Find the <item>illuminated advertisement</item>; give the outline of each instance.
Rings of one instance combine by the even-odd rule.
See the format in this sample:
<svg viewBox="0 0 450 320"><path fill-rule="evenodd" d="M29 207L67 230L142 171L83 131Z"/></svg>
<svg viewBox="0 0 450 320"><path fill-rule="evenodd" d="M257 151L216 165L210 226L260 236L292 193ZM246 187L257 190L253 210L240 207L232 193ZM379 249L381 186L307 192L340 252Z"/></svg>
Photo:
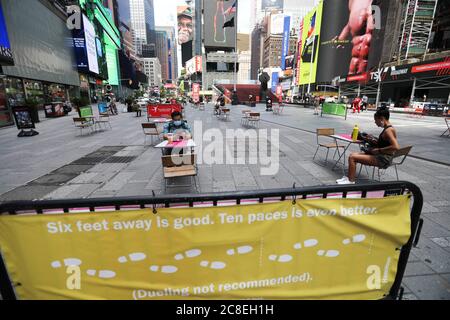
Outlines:
<svg viewBox="0 0 450 320"><path fill-rule="evenodd" d="M177 8L178 32L178 43L181 45L193 40L193 24L192 9L188 6L178 6Z"/></svg>
<svg viewBox="0 0 450 320"><path fill-rule="evenodd" d="M289 49L290 26L290 16L285 16L284 19L283 39L282 48L282 52L281 61L282 67L281 65L282 70L286 70L286 57L288 53ZM292 65L291 68L292 70Z"/></svg>
<svg viewBox="0 0 450 320"><path fill-rule="evenodd" d="M94 27L87 17L83 14L83 28L79 29L74 29L73 34L73 42L77 60L77 65L79 70L83 72L93 72L99 75L99 68L97 55L101 48L97 49L97 40Z"/></svg>
<svg viewBox="0 0 450 320"><path fill-rule="evenodd" d="M273 9L283 9L284 5L284 0L262 0L261 4L262 6L261 8L264 12L264 10Z"/></svg>
<svg viewBox="0 0 450 320"><path fill-rule="evenodd" d="M270 18L270 33L273 35L279 35L283 34L284 26L284 21L285 17L284 14L272 14Z"/></svg>
<svg viewBox="0 0 450 320"><path fill-rule="evenodd" d="M305 16L304 21L302 36L301 65L299 77L299 82L302 86L304 84L315 83L317 67L319 47L321 37L320 30L321 30L323 2L320 3L320 4Z"/></svg>
<svg viewBox="0 0 450 320"><path fill-rule="evenodd" d="M14 64L13 57L9 40L5 21L1 4L0 2L0 65L12 65Z"/></svg>
<svg viewBox="0 0 450 320"><path fill-rule="evenodd" d="M333 80L335 77L345 75L356 76L367 72L374 68L377 68L380 62L389 7L389 1L373 0L362 0L356 1L344 0L324 1L322 19L327 22L321 26L319 57L320 63L317 72L317 82L327 82Z"/></svg>
<svg viewBox="0 0 450 320"><path fill-rule="evenodd" d="M205 47L235 48L237 20L236 16L237 8L237 1L235 0L226 1L222 0L212 0L204 2L204 27Z"/></svg>

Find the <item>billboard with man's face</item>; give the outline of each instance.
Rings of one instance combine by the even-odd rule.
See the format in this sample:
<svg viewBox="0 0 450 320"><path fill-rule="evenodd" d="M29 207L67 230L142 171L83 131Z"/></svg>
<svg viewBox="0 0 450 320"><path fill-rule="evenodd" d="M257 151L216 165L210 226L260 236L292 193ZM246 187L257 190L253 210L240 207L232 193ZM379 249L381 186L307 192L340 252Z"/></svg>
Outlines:
<svg viewBox="0 0 450 320"><path fill-rule="evenodd" d="M181 45L193 40L193 20L192 11L191 7L187 6L177 6L178 36L178 43Z"/></svg>
<svg viewBox="0 0 450 320"><path fill-rule="evenodd" d="M324 1L322 19L327 22L322 25L319 53L319 59L320 63L318 67L317 78L317 82L327 82L338 76L345 75L355 75L364 73L373 68L378 66L381 57L389 5L389 0L359 0L357 1L347 0Z"/></svg>

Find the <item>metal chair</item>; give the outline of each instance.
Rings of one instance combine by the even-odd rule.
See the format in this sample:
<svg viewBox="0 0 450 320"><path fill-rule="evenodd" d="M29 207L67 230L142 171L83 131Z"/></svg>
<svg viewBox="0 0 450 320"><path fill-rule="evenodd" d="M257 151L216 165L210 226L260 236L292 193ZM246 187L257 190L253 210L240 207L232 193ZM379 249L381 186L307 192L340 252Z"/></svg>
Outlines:
<svg viewBox="0 0 450 320"><path fill-rule="evenodd" d="M193 180L196 191L198 191L198 187L196 179L198 174L197 161L197 155L192 153L193 154L182 154L162 156L162 161L165 192L168 187L190 187L192 184L186 185L168 185L167 180L176 178L185 177L191 177L191 180Z"/></svg>
<svg viewBox="0 0 450 320"><path fill-rule="evenodd" d="M107 113L101 113L100 112L99 117L96 121L96 123L100 125L100 124L104 124L106 129L106 125L109 125L110 129L112 129L109 113L105 112Z"/></svg>
<svg viewBox="0 0 450 320"><path fill-rule="evenodd" d="M250 113L253 111L249 110L243 110L242 112L241 123L242 125L246 125L248 124L249 114Z"/></svg>
<svg viewBox="0 0 450 320"><path fill-rule="evenodd" d="M157 126L155 123L141 123L144 135L144 145L146 145L146 138L147 136L151 136L152 138L152 144L153 142L153 137L156 136L159 138L160 136Z"/></svg>
<svg viewBox="0 0 450 320"><path fill-rule="evenodd" d="M375 172L376 168L377 169L378 181L381 181L381 177L380 170L384 170L385 171L391 167L394 167L396 174L397 182L399 178L397 167L398 166L403 164L410 152L412 148L412 146L407 146L398 150L394 153L394 158L392 164L388 168L384 169L374 166L373 165L372 180L374 180ZM367 168L369 166L365 165L361 165L360 170L358 176L359 177L364 166Z"/></svg>
<svg viewBox="0 0 450 320"><path fill-rule="evenodd" d="M325 162L326 165L328 162L329 149L335 149L335 154L334 152L333 158L335 158L337 152L340 158L341 155L339 149L345 149L345 146L341 145L338 144L336 140L334 143L322 143L320 137L330 137L330 136L335 134L335 129L333 128L320 128L316 130L317 148L314 155L313 160L314 161L320 148L326 148L327 152Z"/></svg>
<svg viewBox="0 0 450 320"><path fill-rule="evenodd" d="M248 125L253 125L251 126L259 127L260 121L260 113L259 113L252 112L248 113Z"/></svg>
<svg viewBox="0 0 450 320"><path fill-rule="evenodd" d="M94 125L92 121L85 119L87 118L80 117L82 118L73 118L73 121L75 125L75 127L80 129L80 135L83 135L83 129L85 129L89 128L92 134L93 130L94 132L93 127Z"/></svg>

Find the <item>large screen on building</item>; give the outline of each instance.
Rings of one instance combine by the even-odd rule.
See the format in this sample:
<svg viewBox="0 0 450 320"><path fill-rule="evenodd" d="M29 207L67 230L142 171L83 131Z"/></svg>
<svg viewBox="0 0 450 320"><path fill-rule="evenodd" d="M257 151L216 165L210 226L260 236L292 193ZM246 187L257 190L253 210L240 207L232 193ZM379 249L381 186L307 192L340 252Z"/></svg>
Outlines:
<svg viewBox="0 0 450 320"><path fill-rule="evenodd" d="M264 12L264 10L272 8L275 9L283 9L284 5L284 0L262 0L261 4L262 6L261 8Z"/></svg>
<svg viewBox="0 0 450 320"><path fill-rule="evenodd" d="M350 74L351 75L363 73L378 65L381 57L388 12L389 8L389 0L359 0L357 1L345 0L324 1L322 19L327 22L322 25L320 38L319 59L320 62L317 73L317 82L328 82L337 76Z"/></svg>
<svg viewBox="0 0 450 320"><path fill-rule="evenodd" d="M323 2L322 2L305 16L304 21L302 35L302 46L300 54L301 65L299 77L299 83L302 85L316 82L316 75L318 60L319 47L321 39L322 12L323 6Z"/></svg>
<svg viewBox="0 0 450 320"><path fill-rule="evenodd" d="M193 18L192 11L191 7L187 6L178 6L177 9L178 32L178 43L181 45L188 42L193 40L193 31L194 33L193 24Z"/></svg>
<svg viewBox="0 0 450 320"><path fill-rule="evenodd" d="M231 48L235 48L236 37L237 17L237 0L231 0L227 1L221 0L211 0L207 1L204 1L204 29L205 47Z"/></svg>
<svg viewBox="0 0 450 320"><path fill-rule="evenodd" d="M74 29L73 34L73 42L77 60L78 70L85 72L92 72L98 74L100 73L98 61L98 57L97 42L95 30L93 25L85 15L83 15L83 27L80 29Z"/></svg>
<svg viewBox="0 0 450 320"><path fill-rule="evenodd" d="M1 4L0 2L0 65L12 65L13 63L13 57L9 40L5 21Z"/></svg>

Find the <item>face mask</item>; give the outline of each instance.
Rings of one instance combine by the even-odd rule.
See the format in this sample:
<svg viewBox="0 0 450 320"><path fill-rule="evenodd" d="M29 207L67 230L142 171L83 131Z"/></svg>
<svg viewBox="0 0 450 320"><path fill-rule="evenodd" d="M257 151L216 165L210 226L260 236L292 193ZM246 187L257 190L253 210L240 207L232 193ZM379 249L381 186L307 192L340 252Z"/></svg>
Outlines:
<svg viewBox="0 0 450 320"><path fill-rule="evenodd" d="M174 125L177 126L181 126L182 125L182 121L174 121Z"/></svg>

